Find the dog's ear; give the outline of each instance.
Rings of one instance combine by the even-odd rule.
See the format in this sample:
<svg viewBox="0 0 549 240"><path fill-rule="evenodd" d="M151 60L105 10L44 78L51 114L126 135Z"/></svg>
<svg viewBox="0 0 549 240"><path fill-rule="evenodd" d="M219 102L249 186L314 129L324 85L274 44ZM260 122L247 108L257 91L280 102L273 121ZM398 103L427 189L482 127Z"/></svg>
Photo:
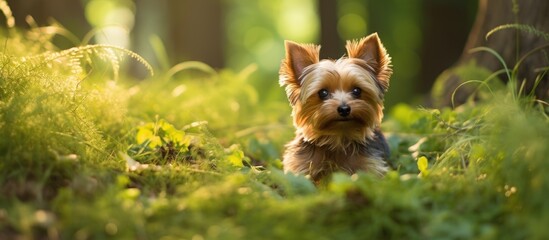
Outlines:
<svg viewBox="0 0 549 240"><path fill-rule="evenodd" d="M311 44L300 44L290 41L285 41L286 56L281 65L279 73L279 82L281 86L286 85L286 91L291 104L294 105L299 97L301 82L301 77L306 67L319 62L319 54L320 46Z"/></svg>
<svg viewBox="0 0 549 240"><path fill-rule="evenodd" d="M385 48L381 42L379 38L377 33L374 33L357 41L347 41L346 47L349 58L356 58L364 60L371 69L367 69L372 71L383 88L383 90L387 90L389 84L389 80L392 73L391 59Z"/></svg>

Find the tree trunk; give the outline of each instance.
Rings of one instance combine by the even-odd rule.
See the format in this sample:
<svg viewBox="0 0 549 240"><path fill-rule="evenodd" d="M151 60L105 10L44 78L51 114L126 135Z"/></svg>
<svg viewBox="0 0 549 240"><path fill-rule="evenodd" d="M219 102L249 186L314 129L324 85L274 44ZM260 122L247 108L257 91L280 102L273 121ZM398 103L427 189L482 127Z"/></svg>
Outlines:
<svg viewBox="0 0 549 240"><path fill-rule="evenodd" d="M549 49L547 40L540 36L513 28L500 30L496 32L486 40L486 34L491 30L501 25L517 23L531 26L549 34L549 0L517 0L515 6L514 1L488 0L480 0L476 19L463 52L455 66L444 73L437 80L432 91L432 105L437 107L450 106L454 90L462 83L471 79L464 79L464 75L455 70L461 66L465 66L472 63L491 72L503 69L502 65L494 55L488 52L482 51L470 54L471 49L483 46L495 50L502 58L508 67L512 70L522 57L534 49L545 46L545 50ZM536 51L519 64L518 73L517 90L524 81L524 94L534 93L538 99L546 100L549 96L549 83L547 73L543 76L537 87L533 86L537 77L541 73L540 69L549 66L549 59L546 51ZM476 88L470 85L466 85L455 92L454 100L455 106L464 103L474 92ZM510 80L503 74L499 77L505 83Z"/></svg>
<svg viewBox="0 0 549 240"><path fill-rule="evenodd" d="M318 5L320 20L321 28L321 40L320 44L322 47L320 53L321 59L328 58L336 59L343 55L344 44L340 39L337 28L338 19L337 12L337 1L329 0L319 0Z"/></svg>
<svg viewBox="0 0 549 240"><path fill-rule="evenodd" d="M215 68L220 68L224 67L224 60L223 45L224 41L222 1L214 0L203 1L189 0L171 0L169 12L170 16L169 20L172 46L173 51L172 56L176 57L175 62L188 61L186 60L201 61Z"/></svg>

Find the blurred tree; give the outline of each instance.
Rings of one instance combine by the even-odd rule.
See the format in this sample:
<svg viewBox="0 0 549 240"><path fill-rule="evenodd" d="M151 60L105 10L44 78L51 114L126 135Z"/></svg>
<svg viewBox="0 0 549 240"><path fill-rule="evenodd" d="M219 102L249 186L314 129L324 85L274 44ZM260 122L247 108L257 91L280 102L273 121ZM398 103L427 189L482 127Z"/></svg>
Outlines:
<svg viewBox="0 0 549 240"><path fill-rule="evenodd" d="M439 0L422 0L422 39L420 56L422 62L419 75L418 83L415 87L417 92L421 94L428 94L435 80L440 73L454 63L455 59L459 57L467 39L467 36L473 23L476 11L476 2L472 1L452 0L441 1Z"/></svg>
<svg viewBox="0 0 549 240"><path fill-rule="evenodd" d="M167 52L167 48L172 49L172 40L169 36L170 25L167 23L166 14L170 8L169 4L170 0L158 0L154 1L148 0L136 0L135 3L136 7L135 20L135 25L132 38L133 46L136 51L154 66L159 68L162 71L167 71L174 63L175 59L170 59ZM142 77L148 76L148 71L137 64L132 64L132 73L137 76Z"/></svg>
<svg viewBox="0 0 549 240"><path fill-rule="evenodd" d="M474 65L488 70L492 72L502 69L503 67L496 57L487 52L469 53L471 49L482 46L488 47L499 53L509 68L513 68L520 58L537 47L548 48L547 40L533 34L515 29L507 29L496 32L490 38L486 39L486 34L491 30L501 25L517 23L532 26L539 30L549 33L549 1L543 0L509 0L505 1L493 0L480 0L476 19L463 52L457 63L438 79L432 91L432 106L450 106L453 90L462 83L470 79L464 79L462 74L457 71L461 66ZM544 74L538 86L534 90L534 82L538 74L549 65L546 51L537 51L521 63L518 72L518 88L524 80L525 88L525 93L534 92L539 99L547 100L549 96L549 76ZM466 85L457 91L454 99L456 104L463 104L474 91L475 87ZM508 81L507 77L502 74L501 78L504 82Z"/></svg>
<svg viewBox="0 0 549 240"><path fill-rule="evenodd" d="M68 0L6 0L12 10L17 26L25 28L29 27L25 18L31 15L38 26L44 26L50 23L54 20L61 24L77 36L81 37L89 31L90 27L85 17L83 3L82 1ZM60 48L70 47L70 43L64 42L56 43Z"/></svg>
<svg viewBox="0 0 549 240"><path fill-rule="evenodd" d="M224 67L224 40L222 0L203 1L181 0L136 0L135 5L136 17L136 36L133 40L137 42L137 53L142 49L150 56L151 49L143 46L150 44L148 41L152 34L161 38L170 54L172 63L188 60L195 60L204 62L218 68ZM60 23L75 35L81 38L93 28L89 23L90 17L85 14L86 6L92 1L86 0L81 1L75 0L9 0L7 1L15 16L17 25L21 27L28 27L25 18L29 15L33 17L39 26L47 25L53 18ZM94 27L102 28L107 26L94 23ZM122 1L132 6L134 1ZM107 17L108 13L96 13Z"/></svg>
<svg viewBox="0 0 549 240"><path fill-rule="evenodd" d="M368 32L378 32L381 40L392 58L394 72L391 78L390 87L385 100L385 107L389 108L397 103L404 101L410 101L417 96L417 91L418 79L420 79L420 70L423 63L420 57L420 53L422 46L422 29L421 20L423 15L421 11L421 0L415 0L408 1L390 0L382 1L370 0L367 3L367 26Z"/></svg>
<svg viewBox="0 0 549 240"><path fill-rule="evenodd" d="M224 42L223 20L222 1L218 0L197 1L195 0L170 0L169 5L168 14L169 18L163 23L169 24L169 30L172 46L173 53L172 57L174 57L176 62L187 60L195 60L204 62L215 68L220 68L224 66L224 56L223 52Z"/></svg>
<svg viewBox="0 0 549 240"><path fill-rule="evenodd" d="M153 64L165 68L183 61L201 61L215 68L225 67L224 54L225 35L223 22L224 18L223 4L221 0L196 1L191 0L136 0L136 26L133 40L136 46L136 51L143 54L147 59L152 59Z"/></svg>
<svg viewBox="0 0 549 240"><path fill-rule="evenodd" d="M320 22L321 27L320 30L320 45L322 46L322 50L320 52L320 58L339 58L343 53L344 45L341 39L338 34L337 26L338 20L337 5L337 1L331 0L319 0L318 6L319 10Z"/></svg>

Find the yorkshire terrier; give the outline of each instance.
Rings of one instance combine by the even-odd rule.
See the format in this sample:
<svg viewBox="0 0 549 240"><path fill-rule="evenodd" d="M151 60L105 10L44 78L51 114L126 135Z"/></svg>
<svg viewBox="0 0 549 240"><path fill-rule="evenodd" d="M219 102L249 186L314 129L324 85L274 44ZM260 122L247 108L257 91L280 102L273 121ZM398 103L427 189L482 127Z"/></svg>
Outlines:
<svg viewBox="0 0 549 240"><path fill-rule="evenodd" d="M279 84L284 87L292 109L293 122L296 129L296 138L288 143L283 158L284 171L306 175L316 183L338 170L351 174L361 171L369 172L382 177L388 170L386 161L389 156L389 149L385 138L380 129L381 121L383 117L383 105L384 95L389 85L389 79L392 74L391 60L376 32L357 41L347 41L346 47L348 57L343 57L337 60L319 59L320 46L311 44L301 44L285 40L286 57L282 62L279 74Z"/></svg>

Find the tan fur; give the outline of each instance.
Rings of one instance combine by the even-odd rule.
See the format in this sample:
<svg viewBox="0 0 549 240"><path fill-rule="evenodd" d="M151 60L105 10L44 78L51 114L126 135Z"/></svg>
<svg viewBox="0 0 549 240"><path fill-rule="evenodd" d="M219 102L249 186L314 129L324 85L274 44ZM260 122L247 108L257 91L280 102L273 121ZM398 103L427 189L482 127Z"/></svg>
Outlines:
<svg viewBox="0 0 549 240"><path fill-rule="evenodd" d="M296 131L296 138L286 146L283 163L285 171L300 174L310 175L313 180L317 181L335 171L343 171L350 174L360 171L372 172L378 175L383 175L387 170L382 154L377 147L380 134L378 130L383 116L383 96L389 85L389 79L392 72L390 64L390 57L375 33L358 41L348 41L346 46L349 57L336 60L318 60L320 46L308 44L302 44L286 41L286 57L281 66L279 83L286 87L286 92L293 109L292 114ZM343 104L349 106L351 110L349 116L341 116L336 109ZM330 92L329 99L321 99L318 92L324 89ZM360 88L361 93L358 97L351 94L354 88Z"/></svg>
<svg viewBox="0 0 549 240"><path fill-rule="evenodd" d="M391 60L380 40L377 33L372 34L357 41L347 41L346 49L350 58L356 58L364 60L370 66L374 69L376 77L381 83L386 91L389 86L389 81L391 74L392 76Z"/></svg>
<svg viewBox="0 0 549 240"><path fill-rule="evenodd" d="M328 147L319 147L298 137L286 145L287 149L284 158L284 168L286 172L290 172L307 175L316 182L336 171L342 171L349 174L353 174L359 171L367 171L380 176L384 175L388 168L383 160L375 153L365 153L366 146L358 143L352 143L345 148L331 149Z"/></svg>
<svg viewBox="0 0 549 240"><path fill-rule="evenodd" d="M283 62L280 71L280 77L279 82L281 86L286 84L286 92L292 105L294 105L300 94L300 87L299 78L303 72L303 69L307 66L319 62L319 54L320 46L316 46L311 44L300 44L290 41L285 41L286 54L286 58Z"/></svg>

